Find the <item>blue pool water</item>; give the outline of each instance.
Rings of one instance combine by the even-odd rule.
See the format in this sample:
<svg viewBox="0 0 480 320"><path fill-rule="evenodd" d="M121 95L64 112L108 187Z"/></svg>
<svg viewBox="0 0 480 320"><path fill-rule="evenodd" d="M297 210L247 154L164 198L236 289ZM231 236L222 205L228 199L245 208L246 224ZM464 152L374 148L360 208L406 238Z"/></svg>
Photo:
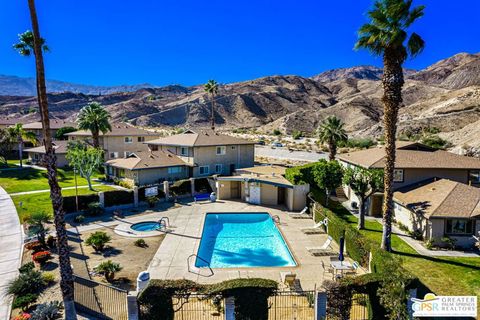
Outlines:
<svg viewBox="0 0 480 320"><path fill-rule="evenodd" d="M160 225L158 222L150 221L146 221L144 222L136 223L131 225L130 228L136 231L144 232L149 231L153 231L159 229Z"/></svg>
<svg viewBox="0 0 480 320"><path fill-rule="evenodd" d="M295 266L296 264L280 232L271 217L268 213L207 213L205 220L202 237L195 264L196 267L207 267L208 265L212 268L249 267L274 267Z"/></svg>

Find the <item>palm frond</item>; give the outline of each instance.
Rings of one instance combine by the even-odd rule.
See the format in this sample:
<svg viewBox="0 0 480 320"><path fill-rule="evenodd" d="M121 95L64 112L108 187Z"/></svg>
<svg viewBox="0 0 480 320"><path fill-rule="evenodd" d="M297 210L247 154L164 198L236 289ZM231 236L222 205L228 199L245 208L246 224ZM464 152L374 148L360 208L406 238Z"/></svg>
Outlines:
<svg viewBox="0 0 480 320"><path fill-rule="evenodd" d="M424 15L424 11L425 7L424 5L420 5L411 10L409 14L404 23L404 27L407 28L411 26L415 21Z"/></svg>
<svg viewBox="0 0 480 320"><path fill-rule="evenodd" d="M425 42L418 34L414 33L413 32L408 40L407 47L408 52L411 57L415 57L416 56L422 52L425 46Z"/></svg>

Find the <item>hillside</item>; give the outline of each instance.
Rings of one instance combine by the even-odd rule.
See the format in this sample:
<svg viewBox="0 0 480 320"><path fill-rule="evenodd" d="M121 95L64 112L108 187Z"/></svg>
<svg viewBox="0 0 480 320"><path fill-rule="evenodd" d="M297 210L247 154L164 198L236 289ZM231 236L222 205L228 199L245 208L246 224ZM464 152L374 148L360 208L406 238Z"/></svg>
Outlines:
<svg viewBox="0 0 480 320"><path fill-rule="evenodd" d="M352 68L331 70L310 78L295 76L273 76L220 86L217 98L216 121L217 125L226 129L239 127L256 128L261 132L268 132L276 128L288 133L295 129L312 133L324 117L334 114L346 121L346 128L351 136L378 136L382 134L382 123L383 107L381 101L382 91L380 79L383 70L369 66L361 66ZM417 132L426 127L434 127L441 130L441 136L458 145L468 144L480 148L480 133L477 129L480 122L480 54L460 53L419 71L405 70L406 80L403 93L404 105L400 110L399 131ZM105 105L116 121L128 121L139 126L208 126L210 114L210 103L201 86L186 87L180 86L169 86L158 88L143 88L135 91L97 95L67 92L49 94L51 116L73 120L81 107L91 101L97 101ZM35 118L35 97L1 96L0 101L0 115Z"/></svg>

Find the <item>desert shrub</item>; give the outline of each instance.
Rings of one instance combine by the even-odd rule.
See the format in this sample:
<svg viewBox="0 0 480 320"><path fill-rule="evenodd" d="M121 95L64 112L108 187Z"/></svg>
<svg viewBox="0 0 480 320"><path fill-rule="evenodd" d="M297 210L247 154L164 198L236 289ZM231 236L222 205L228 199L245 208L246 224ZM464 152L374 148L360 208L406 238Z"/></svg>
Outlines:
<svg viewBox="0 0 480 320"><path fill-rule="evenodd" d="M88 214L92 216L97 216L103 214L104 210L104 209L99 202L92 202L88 204Z"/></svg>
<svg viewBox="0 0 480 320"><path fill-rule="evenodd" d="M452 146L452 144L446 140L445 140L434 134L430 134L423 137L420 141L422 143L432 148L437 149L444 149L448 148Z"/></svg>
<svg viewBox="0 0 480 320"><path fill-rule="evenodd" d="M272 131L273 135L279 136L283 134L282 133L279 129L275 129Z"/></svg>
<svg viewBox="0 0 480 320"><path fill-rule="evenodd" d="M38 294L44 287L44 285L41 272L33 270L27 272L21 273L18 277L11 281L9 283L6 291L8 295L22 296L26 295L30 293L34 294Z"/></svg>
<svg viewBox="0 0 480 320"><path fill-rule="evenodd" d="M93 233L85 240L85 244L89 246L92 246L96 252L98 252L103 251L104 248L106 243L110 242L111 238L108 234L102 231L97 231Z"/></svg>
<svg viewBox="0 0 480 320"><path fill-rule="evenodd" d="M77 223L83 223L85 219L85 216L83 215L78 215L74 217L74 222Z"/></svg>
<svg viewBox="0 0 480 320"><path fill-rule="evenodd" d="M31 320L51 320L56 319L60 317L60 310L64 308L63 307L62 303L58 301L50 301L52 302L43 303L38 305L32 313L31 316Z"/></svg>
<svg viewBox="0 0 480 320"><path fill-rule="evenodd" d="M39 296L38 294L29 293L21 296L16 296L13 301L12 306L14 308L19 308L23 311L27 310L30 305L34 304L37 300Z"/></svg>
<svg viewBox="0 0 480 320"><path fill-rule="evenodd" d="M28 262L23 265L18 269L20 273L21 274L30 272L34 270L35 268L35 266L33 262Z"/></svg>
<svg viewBox="0 0 480 320"><path fill-rule="evenodd" d="M119 263L113 262L110 260L106 260L108 261L104 261L94 268L94 271L98 273L103 274L105 278L108 282L112 282L115 276L115 273L120 271L123 269Z"/></svg>
<svg viewBox="0 0 480 320"><path fill-rule="evenodd" d="M49 235L46 240L46 243L49 248L54 248L56 245L56 238L54 236L50 235Z"/></svg>
<svg viewBox="0 0 480 320"><path fill-rule="evenodd" d="M292 133L292 138L296 140L297 140L303 137L303 133L302 131L294 130Z"/></svg>
<svg viewBox="0 0 480 320"><path fill-rule="evenodd" d="M56 278L54 273L50 272L43 272L42 275L42 277L44 284L48 286L49 285L53 283L54 283Z"/></svg>
<svg viewBox="0 0 480 320"><path fill-rule="evenodd" d="M371 147L375 144L374 140L370 138L351 138L344 142L341 142L337 145L340 147L345 147L363 149L367 149Z"/></svg>
<svg viewBox="0 0 480 320"><path fill-rule="evenodd" d="M51 255L52 254L48 251L39 251L41 252L34 253L32 256L32 258L33 262L43 265L49 260L52 258Z"/></svg>
<svg viewBox="0 0 480 320"><path fill-rule="evenodd" d="M135 246L143 248L148 247L148 246L144 239L138 239L134 241L134 244Z"/></svg>

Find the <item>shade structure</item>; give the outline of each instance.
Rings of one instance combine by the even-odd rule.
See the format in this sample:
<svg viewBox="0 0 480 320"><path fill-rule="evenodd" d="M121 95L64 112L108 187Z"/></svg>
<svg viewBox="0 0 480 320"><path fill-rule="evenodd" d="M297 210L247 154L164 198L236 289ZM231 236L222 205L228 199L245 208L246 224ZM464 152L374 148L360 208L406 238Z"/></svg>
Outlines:
<svg viewBox="0 0 480 320"><path fill-rule="evenodd" d="M339 259L340 261L344 261L344 247L345 241L344 237L340 237L339 244Z"/></svg>

